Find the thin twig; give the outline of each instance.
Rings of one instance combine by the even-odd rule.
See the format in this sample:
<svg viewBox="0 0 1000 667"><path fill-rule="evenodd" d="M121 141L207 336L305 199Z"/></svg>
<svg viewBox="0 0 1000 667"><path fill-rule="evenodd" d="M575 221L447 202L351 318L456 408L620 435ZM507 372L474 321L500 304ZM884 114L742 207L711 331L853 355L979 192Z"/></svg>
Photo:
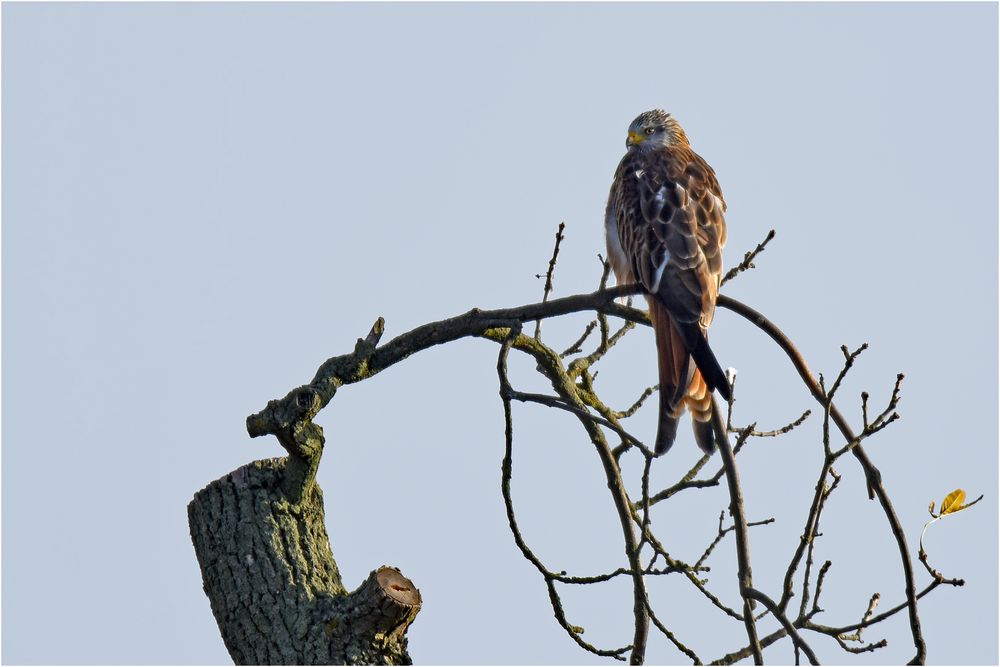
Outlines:
<svg viewBox="0 0 1000 667"><path fill-rule="evenodd" d="M817 578L811 613L815 614L819 613L823 610L819 607L819 602L822 591L822 587L826 576L829 570L832 565L832 561L826 560L820 569Z"/></svg>
<svg viewBox="0 0 1000 667"><path fill-rule="evenodd" d="M840 646L846 651L855 654L861 654L867 652L873 652L876 650L886 647L888 644L886 639L884 638L877 642L857 647L850 646L841 637L835 637Z"/></svg>
<svg viewBox="0 0 1000 667"><path fill-rule="evenodd" d="M826 488L825 483L831 464L830 457L826 457L822 466L819 477L814 488L814 495L807 513L806 522L797 547L786 569L783 582L782 595L778 605L780 609L785 610L794 593L793 586L793 579L799 565L808 547L815 538L818 523L825 497Z"/></svg>
<svg viewBox="0 0 1000 667"><path fill-rule="evenodd" d="M753 650L751 646L746 646L741 649L727 654L709 663L711 665L731 665L742 659L749 657L753 654ZM766 648L788 635L788 631L783 627L760 639L759 643L761 648ZM794 625L798 626L798 622Z"/></svg>
<svg viewBox="0 0 1000 667"><path fill-rule="evenodd" d="M582 334L577 341L564 351L560 353L560 357L564 358L568 356L582 351L582 345L590 335L596 327L598 323L597 320L592 320L587 326Z"/></svg>
<svg viewBox="0 0 1000 667"><path fill-rule="evenodd" d="M862 634L866 624L872 617L881 597L877 591L871 597L865 612L862 617L861 622L861 626L852 635L843 634L837 638L847 641L851 641L862 642Z"/></svg>
<svg viewBox="0 0 1000 667"><path fill-rule="evenodd" d="M674 646L692 660L694 665L702 665L703 663L696 653L681 642L676 638L675 634L665 627L657 617L647 600L647 609L654 626L661 631Z"/></svg>
<svg viewBox="0 0 1000 667"><path fill-rule="evenodd" d="M564 237L563 232L565 228L565 222L560 222L557 232L552 256L549 262L548 268L545 276L546 280L544 286L542 303L546 303L553 288L553 276L558 256L561 243ZM534 339L539 340L541 333L541 319L537 319L534 335ZM542 277L539 273L536 278Z"/></svg>
<svg viewBox="0 0 1000 667"><path fill-rule="evenodd" d="M805 610L810 596L809 585L813 562L813 557L816 537L820 536L819 528L823 510L829 497L839 484L841 477L830 465L823 465L834 482L828 486L824 478L819 505L817 506L816 513L811 525L807 544L805 572L803 576L802 591L799 614L800 617L805 615Z"/></svg>
<svg viewBox="0 0 1000 667"><path fill-rule="evenodd" d="M765 248L769 242L773 239L776 232L772 228L768 233L763 241L759 243L755 249L746 253L742 262L730 270L721 281L720 286L724 285L741 273L750 269L755 268L753 261Z"/></svg>
<svg viewBox="0 0 1000 667"><path fill-rule="evenodd" d="M778 620L791 637L796 647L806 654L807 657L812 665L818 665L819 661L810 646L804 641L795 628L778 606L770 597L756 589L751 588L746 592L749 597L762 603Z"/></svg>
<svg viewBox="0 0 1000 667"><path fill-rule="evenodd" d="M625 419L633 416L649 397L658 389L658 385L652 385L654 386L647 387L635 402L630 407L623 411L617 411L613 413L618 419Z"/></svg>
<svg viewBox="0 0 1000 667"><path fill-rule="evenodd" d="M618 424L599 416L592 414L585 409L568 403L558 397L516 391L512 391L509 397L522 402L532 402L570 412L579 418L588 420L611 429L631 445L636 447L652 456L652 452L640 441Z"/></svg>
<svg viewBox="0 0 1000 667"><path fill-rule="evenodd" d="M786 434L791 431L796 427L802 424L811 414L811 410L807 409L797 418L793 421L783 426L773 430L768 431L750 430L750 436L755 437L775 437ZM745 430L745 427L740 427L730 426L729 431L733 432Z"/></svg>
<svg viewBox="0 0 1000 667"><path fill-rule="evenodd" d="M643 545L647 542L647 537L650 533L649 490L649 481L652 462L655 457L651 455L646 455L644 465L643 473L641 479L641 489L642 519L640 527L641 533L641 538L638 548L640 551Z"/></svg>
<svg viewBox="0 0 1000 667"><path fill-rule="evenodd" d="M716 536L693 566L696 569L701 567L724 537L727 534L735 530L735 524L727 527L723 528L724 512L720 512L718 531ZM765 520L747 523L748 527L767 525L775 522L775 518L772 517Z"/></svg>
<svg viewBox="0 0 1000 667"><path fill-rule="evenodd" d="M573 360L570 364L567 370L570 377L576 377L599 361L606 353L620 341L622 337L635 327L635 322L627 321L614 334L608 335L607 329L602 329L602 338L600 343L596 349L589 355Z"/></svg>
<svg viewBox="0 0 1000 667"><path fill-rule="evenodd" d="M865 342L853 352L849 352L848 348L844 345L841 346L841 350L845 358L845 363L837 377L827 396L827 401L832 401L840 385L853 366L855 361L860 354L868 348L868 343Z"/></svg>
<svg viewBox="0 0 1000 667"><path fill-rule="evenodd" d="M705 550L700 558L695 563L695 567L702 565L722 539L726 533L734 529L735 525L725 529L723 527L725 512L723 509L719 514L717 535Z"/></svg>
<svg viewBox="0 0 1000 667"><path fill-rule="evenodd" d="M605 657L611 657L620 661L625 661L623 654L631 650L633 646L628 646L609 650L599 649L581 638L583 628L568 623L559 597L552 579L545 579L555 617L560 625L577 644L589 652Z"/></svg>
<svg viewBox="0 0 1000 667"><path fill-rule="evenodd" d="M867 609L862 618L861 626L851 635L843 634L835 636L835 639L844 650L853 654L859 654L867 652L873 652L887 645L887 641L883 639L875 643L863 644L862 635L865 625L871 618L880 599L879 593L875 593L871 598ZM863 645L859 647L851 646L846 643L849 641L853 641Z"/></svg>

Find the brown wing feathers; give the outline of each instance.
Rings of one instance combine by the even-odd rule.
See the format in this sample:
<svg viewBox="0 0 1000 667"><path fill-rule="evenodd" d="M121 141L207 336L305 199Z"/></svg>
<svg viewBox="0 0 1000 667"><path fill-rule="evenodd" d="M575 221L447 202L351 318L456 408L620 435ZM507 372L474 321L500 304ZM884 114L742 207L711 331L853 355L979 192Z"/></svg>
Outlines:
<svg viewBox="0 0 1000 667"><path fill-rule="evenodd" d="M687 403L695 420L695 433L699 446L710 451L715 446L711 430L711 392L716 389L727 401L731 395L728 381L707 340L707 330L713 318L722 266L721 250L725 242L724 201L712 168L685 144L650 151L628 153L619 167L613 190L621 244L629 258L633 275L649 292L650 315L656 335L659 362L661 414L656 444L657 453L667 450L675 438L677 420Z"/></svg>

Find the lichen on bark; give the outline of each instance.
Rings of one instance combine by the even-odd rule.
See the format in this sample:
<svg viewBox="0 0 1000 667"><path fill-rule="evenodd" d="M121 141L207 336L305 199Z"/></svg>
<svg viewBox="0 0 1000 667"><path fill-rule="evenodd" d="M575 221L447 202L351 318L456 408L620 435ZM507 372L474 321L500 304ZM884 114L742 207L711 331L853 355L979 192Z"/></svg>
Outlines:
<svg viewBox="0 0 1000 667"><path fill-rule="evenodd" d="M188 507L190 532L201 569L204 587L225 644L235 664L410 664L405 632L420 608L420 592L394 568L376 568L358 589L349 594L344 586L326 533L323 497L320 487L312 480L298 499L287 493L288 457L254 461L215 481L196 494Z"/></svg>

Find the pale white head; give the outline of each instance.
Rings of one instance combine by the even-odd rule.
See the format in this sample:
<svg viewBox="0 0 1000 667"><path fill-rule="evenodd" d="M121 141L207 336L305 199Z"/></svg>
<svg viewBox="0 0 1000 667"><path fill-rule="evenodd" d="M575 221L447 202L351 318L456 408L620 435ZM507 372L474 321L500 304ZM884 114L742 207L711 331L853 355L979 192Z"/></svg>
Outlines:
<svg viewBox="0 0 1000 667"><path fill-rule="evenodd" d="M660 109L655 109L641 114L629 125L626 147L630 151L636 150L645 151L680 144L684 145L688 144L688 140L681 126L671 115Z"/></svg>

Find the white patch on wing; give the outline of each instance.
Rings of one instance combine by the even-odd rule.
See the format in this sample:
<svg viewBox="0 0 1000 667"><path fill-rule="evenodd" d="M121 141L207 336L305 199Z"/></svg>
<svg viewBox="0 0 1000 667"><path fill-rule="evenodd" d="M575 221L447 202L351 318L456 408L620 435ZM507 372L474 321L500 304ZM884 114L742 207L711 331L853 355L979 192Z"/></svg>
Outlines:
<svg viewBox="0 0 1000 667"><path fill-rule="evenodd" d="M664 256L661 262L656 268L654 275L654 281L650 288L650 292L656 293L662 280L663 274L670 259L670 253L664 249Z"/></svg>
<svg viewBox="0 0 1000 667"><path fill-rule="evenodd" d="M608 252L608 258L618 284L624 284L632 281L630 274L628 270L629 262L620 240L616 218L610 210L606 216L606 241Z"/></svg>
<svg viewBox="0 0 1000 667"><path fill-rule="evenodd" d="M644 170L640 169L635 171L635 174L636 178L641 178L644 174Z"/></svg>
<svg viewBox="0 0 1000 667"><path fill-rule="evenodd" d="M661 186L657 192L655 196L656 202L662 206L665 201L666 190L666 186Z"/></svg>

